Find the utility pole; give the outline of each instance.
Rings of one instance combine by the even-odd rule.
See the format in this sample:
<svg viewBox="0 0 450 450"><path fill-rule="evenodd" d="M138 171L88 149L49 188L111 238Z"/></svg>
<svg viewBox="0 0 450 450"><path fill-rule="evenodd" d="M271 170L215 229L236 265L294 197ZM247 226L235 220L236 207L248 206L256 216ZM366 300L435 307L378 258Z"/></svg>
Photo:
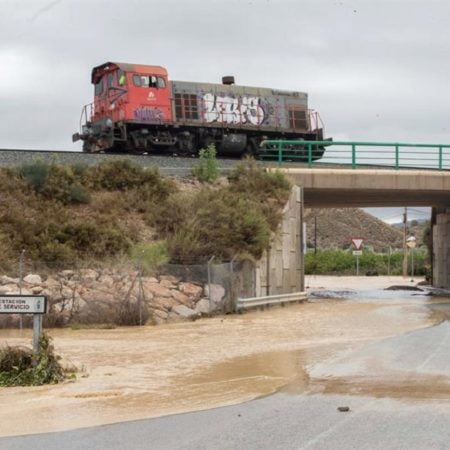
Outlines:
<svg viewBox="0 0 450 450"><path fill-rule="evenodd" d="M317 250L317 217L315 214L314 219L314 253L316 256Z"/></svg>
<svg viewBox="0 0 450 450"><path fill-rule="evenodd" d="M403 220L404 226L403 247L403 277L407 277L408 260L407 247L407 207L405 207L404 209Z"/></svg>

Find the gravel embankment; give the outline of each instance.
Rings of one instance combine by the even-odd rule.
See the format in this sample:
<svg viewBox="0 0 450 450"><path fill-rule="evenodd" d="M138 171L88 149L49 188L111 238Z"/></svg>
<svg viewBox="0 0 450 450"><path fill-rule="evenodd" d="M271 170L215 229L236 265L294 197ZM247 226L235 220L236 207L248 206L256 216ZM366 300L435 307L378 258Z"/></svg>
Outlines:
<svg viewBox="0 0 450 450"><path fill-rule="evenodd" d="M31 161L37 159L48 160L46 161L55 160L60 163L67 164L84 163L90 165L96 164L106 159L130 159L142 166L148 167L153 166L158 166L162 174L176 176L186 176L190 175L192 169L198 162L198 158L175 157L171 156L153 155L133 155L93 154L88 154L80 152L52 151L24 150L12 150L0 149L0 166L17 166ZM241 160L238 159L220 159L219 164L220 170L225 172L231 168Z"/></svg>

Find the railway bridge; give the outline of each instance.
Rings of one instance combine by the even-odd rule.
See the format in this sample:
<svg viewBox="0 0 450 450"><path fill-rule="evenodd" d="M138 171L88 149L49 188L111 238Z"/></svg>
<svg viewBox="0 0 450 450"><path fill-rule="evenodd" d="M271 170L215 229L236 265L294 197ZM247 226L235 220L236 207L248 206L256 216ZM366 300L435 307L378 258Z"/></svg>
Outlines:
<svg viewBox="0 0 450 450"><path fill-rule="evenodd" d="M319 163L310 164L305 168L287 168L283 166L283 154L279 155L279 168L293 183L303 188L303 196L304 206L308 208L347 207L427 206L432 207L433 253L433 286L450 288L450 169L447 165L450 146L439 145L427 147L427 152L410 151L408 155L403 154L403 162L400 158L402 145L409 149L411 144L382 144L394 147L396 153L393 159L397 163L392 167L369 169L355 163L361 155L357 153L355 142L345 143L351 147L348 168L325 168ZM365 147L378 145L373 143L365 143ZM277 151L283 152L283 146L278 146ZM372 152L372 162L377 157ZM434 168L430 161L437 162Z"/></svg>

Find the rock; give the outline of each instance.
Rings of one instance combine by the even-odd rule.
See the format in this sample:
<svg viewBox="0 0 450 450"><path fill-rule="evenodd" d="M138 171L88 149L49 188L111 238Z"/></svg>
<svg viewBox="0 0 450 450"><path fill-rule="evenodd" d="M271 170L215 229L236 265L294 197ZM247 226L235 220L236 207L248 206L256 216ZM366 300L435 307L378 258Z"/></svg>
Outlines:
<svg viewBox="0 0 450 450"><path fill-rule="evenodd" d="M202 287L192 283L182 282L184 283L180 283L179 288L180 291L189 297L194 300L198 300L201 296L203 290Z"/></svg>
<svg viewBox="0 0 450 450"><path fill-rule="evenodd" d="M152 301L149 304L150 307L154 309L170 311L173 307L175 305L175 301L171 298L163 297L154 297Z"/></svg>
<svg viewBox="0 0 450 450"><path fill-rule="evenodd" d="M62 284L61 283L53 278L50 277L43 283L45 287L49 288L54 287L58 287Z"/></svg>
<svg viewBox="0 0 450 450"><path fill-rule="evenodd" d="M22 288L22 292L21 293L19 289L16 285L16 290L8 292L8 294L13 295L32 295L32 291L28 289L24 288Z"/></svg>
<svg viewBox="0 0 450 450"><path fill-rule="evenodd" d="M172 296L178 303L186 305L190 305L192 303L189 297L181 292L177 290L171 290L171 294Z"/></svg>
<svg viewBox="0 0 450 450"><path fill-rule="evenodd" d="M39 294L41 294L44 289L42 286L35 286L31 288L32 293L36 295Z"/></svg>
<svg viewBox="0 0 450 450"><path fill-rule="evenodd" d="M99 276L98 272L92 269L82 269L81 268L80 273L81 280L86 281L96 281Z"/></svg>
<svg viewBox="0 0 450 450"><path fill-rule="evenodd" d="M195 311L200 314L208 314L211 312L210 303L208 299L200 299L195 306Z"/></svg>
<svg viewBox="0 0 450 450"><path fill-rule="evenodd" d="M22 280L26 283L31 284L37 285L35 284L40 284L42 283L42 279L39 275L35 274L29 274Z"/></svg>
<svg viewBox="0 0 450 450"><path fill-rule="evenodd" d="M98 281L100 283L105 287L109 287L113 286L114 282L114 280L110 275L104 274L99 277Z"/></svg>
<svg viewBox="0 0 450 450"><path fill-rule="evenodd" d="M11 284L16 284L20 281L19 280L18 278L12 278L5 275L1 277L0 278L0 284L4 285Z"/></svg>
<svg viewBox="0 0 450 450"><path fill-rule="evenodd" d="M19 287L15 284L5 284L7 285L0 286L0 294L7 294L11 292L16 291L18 288Z"/></svg>
<svg viewBox="0 0 450 450"><path fill-rule="evenodd" d="M197 312L190 308L184 305L177 305L172 308L173 312L177 314L184 319L189 319L193 320L199 316Z"/></svg>
<svg viewBox="0 0 450 450"><path fill-rule="evenodd" d="M174 276L170 275L162 275L161 277L160 275L160 280L163 281L165 280L170 282L171 283L176 285L177 284L180 282L180 279Z"/></svg>
<svg viewBox="0 0 450 450"><path fill-rule="evenodd" d="M162 279L159 284L164 287L171 289L172 289L176 287L172 282L166 279Z"/></svg>
<svg viewBox="0 0 450 450"><path fill-rule="evenodd" d="M223 286L216 284L211 284L210 286L206 285L205 288L205 295L209 298L211 310L221 309L223 305L223 299L225 296L225 290Z"/></svg>
<svg viewBox="0 0 450 450"><path fill-rule="evenodd" d="M153 294L158 297L170 297L172 296L171 291L167 288L163 286L162 286L158 283L153 283L149 282L144 284L144 289L147 290Z"/></svg>
<svg viewBox="0 0 450 450"><path fill-rule="evenodd" d="M152 314L153 314L153 318L157 319L158 318L162 320L162 321L166 321L168 317L169 313L163 310L154 310Z"/></svg>
<svg viewBox="0 0 450 450"><path fill-rule="evenodd" d="M350 408L347 406L340 406L336 408L338 409L337 410L340 412L346 412L350 411Z"/></svg>
<svg viewBox="0 0 450 450"><path fill-rule="evenodd" d="M154 283L158 283L158 279L154 277L147 277L143 278L144 283L145 282Z"/></svg>
<svg viewBox="0 0 450 450"><path fill-rule="evenodd" d="M64 270L59 273L59 274L62 278L69 279L70 279L74 276L75 272L72 270Z"/></svg>

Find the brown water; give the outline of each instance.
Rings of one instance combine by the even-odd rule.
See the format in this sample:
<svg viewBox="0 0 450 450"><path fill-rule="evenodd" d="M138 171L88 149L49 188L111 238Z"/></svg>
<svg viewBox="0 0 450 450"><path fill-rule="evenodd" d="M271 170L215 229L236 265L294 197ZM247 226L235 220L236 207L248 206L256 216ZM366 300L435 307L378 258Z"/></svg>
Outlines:
<svg viewBox="0 0 450 450"><path fill-rule="evenodd" d="M430 326L440 320L438 315L425 306L426 300L412 300L397 304L386 302L346 302L327 300L235 316L227 316L200 320L196 322L137 328L119 328L111 330L50 330L57 353L63 356L64 361L80 368L76 381L53 386L22 388L0 388L0 436L62 430L202 409L241 402L272 393L282 388L299 392L310 389L309 368L336 355L339 351L360 348L368 342ZM0 344L28 344L31 338L31 331L0 330Z"/></svg>

